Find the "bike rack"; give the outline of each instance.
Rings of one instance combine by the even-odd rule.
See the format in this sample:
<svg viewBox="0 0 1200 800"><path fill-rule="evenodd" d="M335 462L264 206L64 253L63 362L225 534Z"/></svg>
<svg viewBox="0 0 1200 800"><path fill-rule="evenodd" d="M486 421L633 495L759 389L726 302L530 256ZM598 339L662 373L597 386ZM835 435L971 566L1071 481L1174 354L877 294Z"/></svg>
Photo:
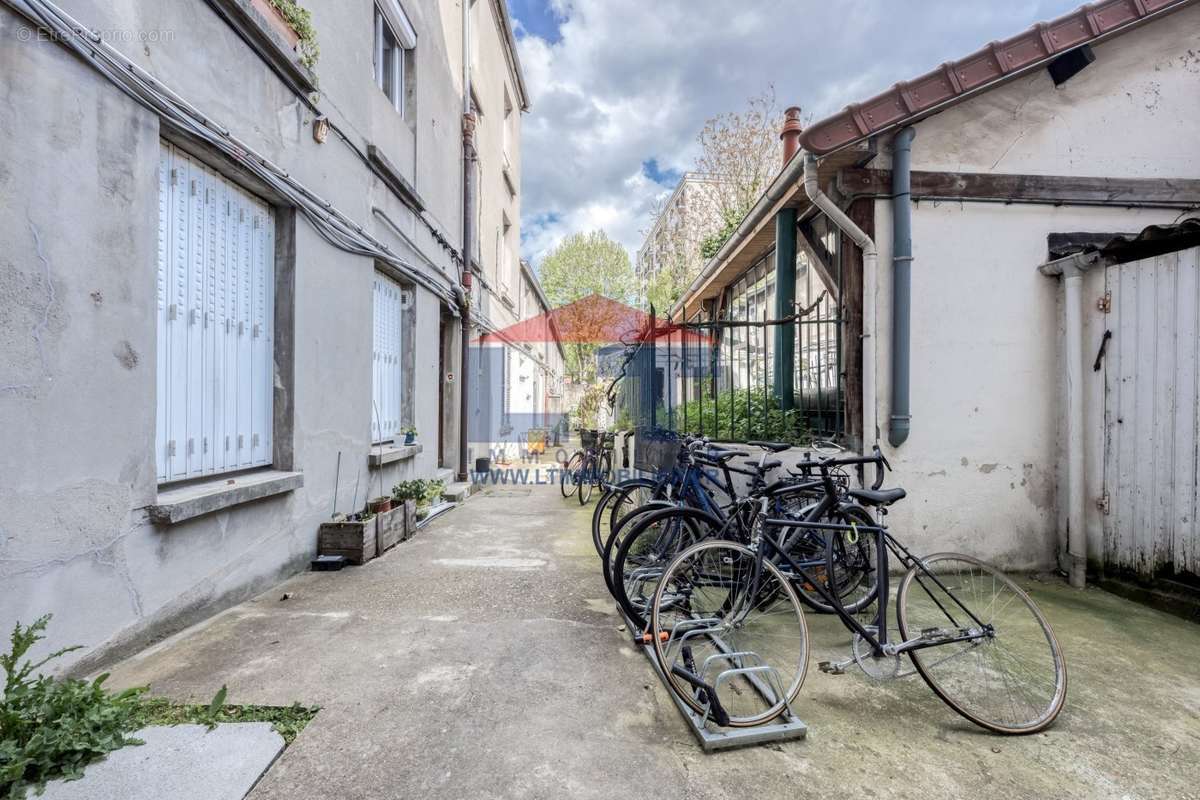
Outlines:
<svg viewBox="0 0 1200 800"><path fill-rule="evenodd" d="M655 657L653 643L637 642L637 630L618 604L617 610L627 629L635 638L635 644L641 649L704 751L708 752L771 742L803 738L807 735L807 725L795 715L790 705L786 705L782 714L769 723L747 728L720 727L705 714L698 714L678 697ZM764 664L758 654L747 651L735 651L714 635L711 640L723 653L707 656L701 671L702 675L712 662L726 660L732 665L718 674L712 685L716 687L740 675L770 704L785 692L776 670ZM705 633L702 628L683 633L684 639ZM690 620L694 624L703 620Z"/></svg>

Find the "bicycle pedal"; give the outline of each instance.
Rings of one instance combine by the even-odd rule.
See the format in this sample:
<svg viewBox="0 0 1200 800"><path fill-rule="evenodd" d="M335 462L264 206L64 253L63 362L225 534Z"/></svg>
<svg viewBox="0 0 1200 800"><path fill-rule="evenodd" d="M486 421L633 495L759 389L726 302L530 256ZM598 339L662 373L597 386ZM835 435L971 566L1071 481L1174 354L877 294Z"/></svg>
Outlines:
<svg viewBox="0 0 1200 800"><path fill-rule="evenodd" d="M818 662L818 667L821 672L834 675L840 675L845 674L845 668L843 664L835 662L826 661Z"/></svg>

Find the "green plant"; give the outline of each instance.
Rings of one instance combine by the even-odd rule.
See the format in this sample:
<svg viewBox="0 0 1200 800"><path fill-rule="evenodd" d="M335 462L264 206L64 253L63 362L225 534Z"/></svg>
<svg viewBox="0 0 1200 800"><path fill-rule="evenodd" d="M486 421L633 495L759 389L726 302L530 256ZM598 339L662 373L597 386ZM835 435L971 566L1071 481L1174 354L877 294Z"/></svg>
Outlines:
<svg viewBox="0 0 1200 800"><path fill-rule="evenodd" d="M691 432L703 432L717 439L733 440L762 439L802 443L811 440L811 434L797 410L781 410L776 399L769 389L726 390L699 400L686 401L674 409L673 422L676 429ZM667 421L661 409L656 416L661 425Z"/></svg>
<svg viewBox="0 0 1200 800"><path fill-rule="evenodd" d="M285 20L289 24L299 37L300 54L302 63L310 70L314 68L320 56L320 52L315 29L312 25L311 18L311 12L300 5L294 0L269 0L270 4L279 11Z"/></svg>
<svg viewBox="0 0 1200 800"><path fill-rule="evenodd" d="M426 496L427 502L431 503L435 500L441 497L445 489L445 484L443 480L437 479L426 481L427 485L427 491Z"/></svg>
<svg viewBox="0 0 1200 800"><path fill-rule="evenodd" d="M34 672L47 663L78 648L70 647L56 651L37 662L24 659L30 649L41 639L52 615L47 614L28 626L16 624L10 637L10 650L0 657L0 665L6 673L3 701L0 705L0 797L12 800L23 798L30 787L42 787L46 781L57 778L74 779L80 777L86 765L113 750L142 742L127 735L138 728L137 718L143 686L111 695L103 687L107 672L91 681L51 678Z"/></svg>
<svg viewBox="0 0 1200 800"><path fill-rule="evenodd" d="M232 722L270 722L287 744L291 743L318 711L319 707L306 707L294 702L291 706L224 705L223 687L208 705L184 705L174 704L164 698L145 698L140 707L137 720L138 727L153 725L202 724L212 727L219 723Z"/></svg>
<svg viewBox="0 0 1200 800"><path fill-rule="evenodd" d="M422 479L413 479L400 482L393 487L392 492L394 499L401 502L409 500L419 501L423 499L427 492L426 481Z"/></svg>

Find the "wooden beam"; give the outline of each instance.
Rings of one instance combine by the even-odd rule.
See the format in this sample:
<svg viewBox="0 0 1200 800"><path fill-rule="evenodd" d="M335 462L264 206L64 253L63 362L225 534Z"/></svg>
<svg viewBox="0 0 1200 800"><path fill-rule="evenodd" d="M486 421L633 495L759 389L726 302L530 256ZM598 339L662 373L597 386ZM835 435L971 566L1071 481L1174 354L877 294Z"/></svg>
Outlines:
<svg viewBox="0 0 1200 800"><path fill-rule="evenodd" d="M916 199L962 200L1063 205L1099 205L1185 208L1200 207L1200 179L1147 179L955 172L912 171L911 175L912 197ZM846 167L838 172L837 187L848 197L889 196L891 192L891 170Z"/></svg>
<svg viewBox="0 0 1200 800"><path fill-rule="evenodd" d="M825 286L833 290L839 288L833 264L833 256L819 239L814 235L810 220L799 223L798 230L799 234L798 241L799 246L804 250L820 275Z"/></svg>
<svg viewBox="0 0 1200 800"><path fill-rule="evenodd" d="M863 447L862 415L863 411L862 384L862 324L863 259L861 251L848 236L843 233L839 235L838 248L843 267L843 285L840 293L843 337L842 346L846 399L846 432L852 443L859 447ZM874 199L866 198L852 202L847 211L848 216L869 236L874 237Z"/></svg>

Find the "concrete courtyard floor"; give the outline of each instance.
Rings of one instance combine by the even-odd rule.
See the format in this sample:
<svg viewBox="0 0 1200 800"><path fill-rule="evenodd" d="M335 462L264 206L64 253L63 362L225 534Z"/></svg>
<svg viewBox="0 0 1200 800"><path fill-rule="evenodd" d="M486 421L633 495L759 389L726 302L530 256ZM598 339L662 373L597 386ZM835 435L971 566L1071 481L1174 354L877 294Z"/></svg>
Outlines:
<svg viewBox="0 0 1200 800"><path fill-rule="evenodd" d="M395 798L769 798L818 797L959 798L1200 798L1200 627L1095 590L1073 591L1055 578L1022 579L1053 623L1069 663L1068 705L1052 730L1025 739L993 737L959 719L916 677L879 685L858 673L830 677L816 671L815 661L845 655L850 640L836 619L809 615L814 660L797 709L810 728L807 740L703 754L644 658L628 644L605 590L590 539L590 513L549 485L488 486L462 506L435 520L415 537L368 565L335 573L305 573L125 661L113 670L112 686L151 685L153 692L181 701L206 701L225 683L232 703L321 705L322 710L252 792L252 800Z"/></svg>

